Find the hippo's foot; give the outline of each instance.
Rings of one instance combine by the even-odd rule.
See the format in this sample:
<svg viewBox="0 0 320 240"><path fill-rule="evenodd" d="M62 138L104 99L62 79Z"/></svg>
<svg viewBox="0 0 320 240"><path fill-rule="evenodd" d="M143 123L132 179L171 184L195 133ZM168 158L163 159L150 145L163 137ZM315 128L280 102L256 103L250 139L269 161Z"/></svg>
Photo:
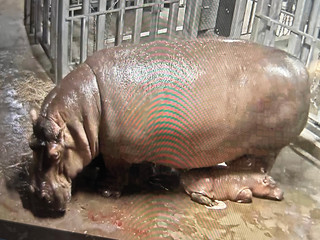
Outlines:
<svg viewBox="0 0 320 240"><path fill-rule="evenodd" d="M205 205L210 207L214 205L214 202L207 196L201 193L193 192L189 194L191 195L190 196L191 200L192 200L200 204Z"/></svg>
<svg viewBox="0 0 320 240"><path fill-rule="evenodd" d="M251 190L249 188L245 188L236 193L236 198L234 200L235 202L244 203L248 203L252 202L252 195L253 195Z"/></svg>
<svg viewBox="0 0 320 240"><path fill-rule="evenodd" d="M221 201L215 200L210 199L209 197L200 193L198 193L194 192L190 194L191 200L193 200L193 201L206 206L211 209L224 209L226 208L226 204L225 203Z"/></svg>
<svg viewBox="0 0 320 240"><path fill-rule="evenodd" d="M102 196L107 198L111 197L118 198L120 197L122 192L121 191L106 189L100 189L99 191Z"/></svg>
<svg viewBox="0 0 320 240"><path fill-rule="evenodd" d="M126 186L125 173L121 176L116 177L112 175L108 175L104 176L98 180L97 185L97 189L100 194L104 197L108 198L110 197L115 198L119 198L122 194L123 188Z"/></svg>
<svg viewBox="0 0 320 240"><path fill-rule="evenodd" d="M120 197L122 193L123 185L118 183L116 182L118 181L109 182L111 181L102 181L98 183L98 191L103 197L110 198L108 197L118 198Z"/></svg>

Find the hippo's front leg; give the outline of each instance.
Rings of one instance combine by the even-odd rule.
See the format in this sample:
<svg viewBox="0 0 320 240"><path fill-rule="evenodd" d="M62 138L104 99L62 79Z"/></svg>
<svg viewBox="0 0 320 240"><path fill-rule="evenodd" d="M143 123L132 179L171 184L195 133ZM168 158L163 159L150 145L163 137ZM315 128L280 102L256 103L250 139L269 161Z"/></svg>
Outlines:
<svg viewBox="0 0 320 240"><path fill-rule="evenodd" d="M113 197L118 198L121 196L123 188L128 184L129 172L130 164L127 163L121 160L110 160L110 158L106 159L104 159L105 161L106 171L100 171L100 174L98 178L98 190L104 198L105 197ZM110 164L110 162L113 163L113 162L118 164Z"/></svg>

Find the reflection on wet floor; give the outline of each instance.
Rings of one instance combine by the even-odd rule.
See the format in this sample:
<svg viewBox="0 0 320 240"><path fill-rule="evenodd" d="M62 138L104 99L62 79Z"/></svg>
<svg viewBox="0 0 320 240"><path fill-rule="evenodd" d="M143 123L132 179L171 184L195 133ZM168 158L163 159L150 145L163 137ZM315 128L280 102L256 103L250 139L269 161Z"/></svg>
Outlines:
<svg viewBox="0 0 320 240"><path fill-rule="evenodd" d="M40 80L44 82L48 80L43 73L23 69L23 63L31 55L27 47L17 50L8 50L0 51L0 134L1 138L0 147L0 218L7 220L94 235L124 239L144 239L148 238L181 239L320 239L320 174L320 170L301 157L297 155L288 147L281 152L271 174L280 184L285 193L285 199L280 202L254 198L252 204L240 204L226 201L227 208L222 210L213 210L192 202L186 194L178 188L168 191L163 188L138 190L132 189L118 199L105 199L91 189L90 178L84 176L79 179L80 186L75 192L64 216L57 218L37 218L30 211L23 208L21 199L17 191L23 192L28 174L27 169L30 159L30 152L27 141L31 130L31 125L28 114L30 108L35 106L32 97L28 99L24 98L18 90L26 77L32 75L36 80L30 82L31 88L40 91L43 86L35 83ZM95 174L93 169L88 175ZM50 91L49 87L43 91ZM86 180L86 184L80 183Z"/></svg>

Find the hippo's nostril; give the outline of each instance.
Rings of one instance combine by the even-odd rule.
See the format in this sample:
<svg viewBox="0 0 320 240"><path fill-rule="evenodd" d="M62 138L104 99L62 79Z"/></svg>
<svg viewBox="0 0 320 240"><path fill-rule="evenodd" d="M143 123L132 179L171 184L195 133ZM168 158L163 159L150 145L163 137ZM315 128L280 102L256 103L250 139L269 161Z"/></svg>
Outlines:
<svg viewBox="0 0 320 240"><path fill-rule="evenodd" d="M41 199L45 200L47 203L51 203L51 200L49 194L45 191L41 191Z"/></svg>

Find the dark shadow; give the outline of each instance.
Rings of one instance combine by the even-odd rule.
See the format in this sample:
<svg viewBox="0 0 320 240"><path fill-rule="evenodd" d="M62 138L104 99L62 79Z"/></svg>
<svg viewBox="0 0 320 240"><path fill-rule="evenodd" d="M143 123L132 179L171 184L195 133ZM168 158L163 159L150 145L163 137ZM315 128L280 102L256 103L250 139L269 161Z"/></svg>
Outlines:
<svg viewBox="0 0 320 240"><path fill-rule="evenodd" d="M130 168L128 174L128 183L123 190L122 195L129 195L135 193L147 191L147 192L170 191L174 191L178 189L180 185L180 173L177 169L146 162L139 164L133 164ZM101 181L108 175L108 171L105 167L102 157L99 156L91 162L76 178L73 182L73 193L78 191L95 192L99 192L99 188L101 185Z"/></svg>
<svg viewBox="0 0 320 240"><path fill-rule="evenodd" d="M180 191L180 172L176 169L164 166L160 166L150 163L145 162L140 164L133 164L129 170L129 179L128 183L123 190L122 195L128 195L146 192L159 193ZM26 156L20 161L26 164L17 170L9 182L7 182L7 188L18 192L24 208L32 212L34 216L41 218L58 218L64 216L65 212L54 211L50 209L50 206L44 201L31 192L29 187L30 179L29 169L31 165L32 157L30 156ZM108 173L101 156L100 156L95 159L86 167L83 170L73 181L72 186L72 191L73 195L77 192L88 192L94 194L98 192L101 185L101 182Z"/></svg>
<svg viewBox="0 0 320 240"><path fill-rule="evenodd" d="M61 239L76 240L94 240L111 239L109 238L101 237L78 233L49 228L20 223L3 220L0 219L0 224L1 228L0 239L11 240L21 239L28 240L40 239L53 240Z"/></svg>

